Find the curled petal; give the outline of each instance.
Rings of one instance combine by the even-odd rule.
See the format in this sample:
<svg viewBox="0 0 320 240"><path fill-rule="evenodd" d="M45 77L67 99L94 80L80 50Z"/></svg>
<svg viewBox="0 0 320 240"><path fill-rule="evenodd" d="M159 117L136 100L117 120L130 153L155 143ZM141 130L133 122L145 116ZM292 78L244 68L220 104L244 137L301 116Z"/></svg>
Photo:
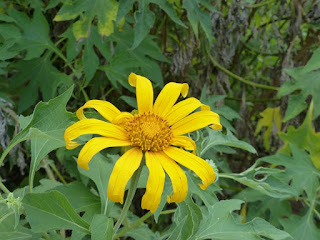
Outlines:
<svg viewBox="0 0 320 240"><path fill-rule="evenodd" d="M89 169L88 165L94 155L100 151L106 148L113 147L127 146L131 145L131 142L127 140L121 140L112 138L100 137L95 137L86 143L81 150L79 154L77 162L80 167L88 170Z"/></svg>
<svg viewBox="0 0 320 240"><path fill-rule="evenodd" d="M181 149L180 149L173 147L169 147L164 150L165 154L180 164L190 169L198 175L202 181L203 184L199 184L200 188L204 190L212 183L214 182L215 178L215 174L213 168L204 160L192 154Z"/></svg>
<svg viewBox="0 0 320 240"><path fill-rule="evenodd" d="M153 111L158 115L163 118L171 109L176 102L180 94L184 97L186 97L189 88L188 84L184 83L183 84L171 82L167 84L166 84L162 90L159 94L154 104L154 106Z"/></svg>
<svg viewBox="0 0 320 240"><path fill-rule="evenodd" d="M138 148L132 148L122 155L116 162L110 177L109 180L107 193L108 197L111 201L123 203L123 199L124 195L125 187L135 171L139 168L143 155L141 150Z"/></svg>
<svg viewBox="0 0 320 240"><path fill-rule="evenodd" d="M222 127L220 123L220 118L218 114L211 111L203 110L205 111L202 111L196 112L182 119L176 123L171 127L172 130L174 135L177 136L181 135L198 130L207 126L210 125L214 124L214 125L210 127L216 130L218 130L222 129Z"/></svg>
<svg viewBox="0 0 320 240"><path fill-rule="evenodd" d="M125 112L121 112L118 116L113 119L112 122L113 124L120 125L120 126L124 124L127 121L133 118L133 115L131 113Z"/></svg>
<svg viewBox="0 0 320 240"><path fill-rule="evenodd" d="M167 199L168 203L177 202L181 202L186 198L188 191L188 185L187 178L184 172L179 165L165 154L162 154L161 158L159 158L161 164L163 168L169 176L173 187L173 193L171 196L167 196Z"/></svg>
<svg viewBox="0 0 320 240"><path fill-rule="evenodd" d="M149 170L149 175L146 188L146 191L142 199L141 206L143 209L147 209L154 213L158 207L160 203L164 185L165 179L165 174L163 169L160 163L161 159L164 155L162 152L153 152L147 151L145 154L146 164Z"/></svg>
<svg viewBox="0 0 320 240"><path fill-rule="evenodd" d="M201 102L195 98L188 98L174 105L171 109L166 115L165 118L168 122L170 126L182 119L188 115L201 106Z"/></svg>
<svg viewBox="0 0 320 240"><path fill-rule="evenodd" d="M193 151L193 153L195 153L196 147L196 143L190 138L186 136L175 136L171 141L171 145L176 146L178 146L184 148L184 149Z"/></svg>
<svg viewBox="0 0 320 240"><path fill-rule="evenodd" d="M153 90L152 85L150 80L142 76L131 73L129 76L129 84L134 87L136 87L136 93L138 109L139 113L150 112L152 111L153 105Z"/></svg>
<svg viewBox="0 0 320 240"><path fill-rule="evenodd" d="M120 112L114 105L109 102L101 100L91 100L87 102L84 105L78 109L76 113L77 117L81 120L86 119L85 114L84 116L83 110L87 108L93 108L97 111L107 120L111 122L116 116L120 114Z"/></svg>
<svg viewBox="0 0 320 240"><path fill-rule="evenodd" d="M78 142L72 141L82 135L89 134L98 134L102 136L109 137L122 140L127 140L127 134L125 130L121 127L116 125L99 120L95 119L85 119L77 122L72 125L65 130L64 137L67 149L72 149L80 145L80 144L76 143Z"/></svg>

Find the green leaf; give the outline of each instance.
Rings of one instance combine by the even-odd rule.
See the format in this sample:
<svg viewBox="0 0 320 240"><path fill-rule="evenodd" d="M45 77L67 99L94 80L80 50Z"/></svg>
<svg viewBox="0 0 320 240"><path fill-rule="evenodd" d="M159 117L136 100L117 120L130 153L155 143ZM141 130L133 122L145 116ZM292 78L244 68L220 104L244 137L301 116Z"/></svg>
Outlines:
<svg viewBox="0 0 320 240"><path fill-rule="evenodd" d="M178 234L180 237L175 239L187 239L192 236L194 236L197 232L199 228L200 222L202 219L202 214L199 206L193 202L190 193L185 200L181 203L178 204L178 208L174 216L174 222L179 230L180 231L174 230L174 231L172 238ZM180 224L184 226L181 228ZM186 220L184 220L186 216L187 216Z"/></svg>
<svg viewBox="0 0 320 240"><path fill-rule="evenodd" d="M178 18L177 13L174 8L172 3L170 3L166 0L152 0L149 2L151 2L158 5L161 9L167 13L171 20L175 22L177 24L185 28L187 28L185 24Z"/></svg>
<svg viewBox="0 0 320 240"><path fill-rule="evenodd" d="M280 151L290 153L289 143L291 143L302 149L306 150L310 153L310 157L315 167L320 170L320 132L315 132L312 123L313 106L313 102L311 102L308 112L304 121L300 127L296 129L292 126L288 127L287 133L282 132L278 134L285 143L284 147Z"/></svg>
<svg viewBox="0 0 320 240"><path fill-rule="evenodd" d="M89 164L89 170L81 169L83 168L78 167L79 172L93 180L97 187L99 192L101 203L101 212L105 213L107 217L108 216L109 216L111 210L115 203L109 200L107 196L107 191L109 179L115 162L119 157L118 155L114 155L114 156L109 155L106 159L103 155L99 153L93 157Z"/></svg>
<svg viewBox="0 0 320 240"><path fill-rule="evenodd" d="M187 11L187 16L193 30L194 34L198 37L198 26L200 22L200 25L204 31L209 42L213 41L212 29L212 25L210 17L210 13L204 10L200 9L198 1L194 1L184 0L183 2L183 6Z"/></svg>
<svg viewBox="0 0 320 240"><path fill-rule="evenodd" d="M9 209L6 204L0 203L0 240L11 240L22 239L27 240L36 239L36 237L40 238L36 234L32 233L30 230L20 225L19 224L16 228L15 225L15 215L13 211L14 210Z"/></svg>
<svg viewBox="0 0 320 240"><path fill-rule="evenodd" d="M101 206L100 199L96 196L91 193L89 189L79 182L74 182L67 184L58 186L54 188L54 190L58 191L64 195L67 199L76 212L81 212L86 211L92 209L99 209L99 212Z"/></svg>
<svg viewBox="0 0 320 240"><path fill-rule="evenodd" d="M12 47L12 50L19 51L26 50L27 54L24 60L28 60L34 58L40 57L45 50L47 49L58 54L63 56L60 51L52 42L49 35L49 26L46 19L41 12L40 8L36 8L33 15L33 18L31 19L23 12L18 11L13 9L8 9L9 16L14 18L15 22L22 30L22 36L14 47Z"/></svg>
<svg viewBox="0 0 320 240"><path fill-rule="evenodd" d="M276 107L278 108L268 108L266 109L262 112L260 114L262 118L260 119L259 119L255 132L255 136L261 131L262 127L267 127L267 128L263 136L265 150L269 150L270 146L270 142L271 132L274 134L281 130L282 120L282 118L280 112L280 107Z"/></svg>
<svg viewBox="0 0 320 240"><path fill-rule="evenodd" d="M113 219L111 218L109 218L102 214L98 214L100 215L95 215L90 225L91 237L92 240L112 240L113 234Z"/></svg>
<svg viewBox="0 0 320 240"><path fill-rule="evenodd" d="M23 200L23 206L25 210L27 215L27 219L30 224L32 229L36 232L40 232L47 231L53 229L61 229L59 228L69 229L89 234L89 224L80 217L72 207L66 198L62 194L57 191L52 191L48 193L30 193L25 196Z"/></svg>
<svg viewBox="0 0 320 240"><path fill-rule="evenodd" d="M278 181L274 181L274 177L284 172L283 170L259 167L255 169L255 165L264 160L264 158L258 160L257 163L245 171L239 174L220 174L219 176L222 178L227 178L232 179L257 191L265 195L275 198L286 198L297 195L295 191L288 187L287 183L283 183ZM256 179L257 176L264 177L261 179Z"/></svg>
<svg viewBox="0 0 320 240"><path fill-rule="evenodd" d="M290 202L288 200L270 197L255 190L250 188L247 188L234 196L235 199L240 199L244 201L248 202L246 218L247 222L255 218L255 217L259 217L264 219L270 223L275 226L280 226L280 220L286 218L292 214Z"/></svg>
<svg viewBox="0 0 320 240"><path fill-rule="evenodd" d="M319 57L319 48L314 54L305 67L301 67L293 69L287 70L286 71L289 75L296 79L295 80L291 80L284 83L279 90L278 95L280 98L295 91L300 90L300 92L297 97L295 94L290 95L289 100L288 107L285 114L284 121L290 120L304 110L307 106L305 101L309 95L311 95L315 106L314 115L315 120L320 114L320 94L319 96L320 88L320 71L311 71L319 68L319 63L316 62Z"/></svg>
<svg viewBox="0 0 320 240"><path fill-rule="evenodd" d="M316 225L313 220L311 211L313 210L311 208L307 213L307 214L302 217L296 216L297 215L292 215L285 219L280 219L280 221L286 231L290 233L293 238L293 240L300 240L305 239L312 240L316 240L320 239L320 230Z"/></svg>
<svg viewBox="0 0 320 240"><path fill-rule="evenodd" d="M217 131L213 131L209 130L209 136L207 137L203 143L203 144L200 156L201 156L207 151L211 148L215 146L222 145L226 146L239 148L248 151L252 153L257 153L255 149L249 144L243 141L237 139L231 132L232 131L227 130L227 134L225 135L221 132Z"/></svg>
<svg viewBox="0 0 320 240"><path fill-rule="evenodd" d="M200 224L199 232L191 239L206 239L211 238L216 239L239 240L260 240L262 236L270 239L277 240L285 239L291 236L289 234L274 227L263 219L256 218L249 222L242 224L240 218L235 216L231 211L239 210L241 205L242 201L233 199L234 200L224 200L219 202L208 208L208 211L204 213L203 218Z"/></svg>
<svg viewBox="0 0 320 240"><path fill-rule="evenodd" d="M6 60L15 57L19 52L11 49L15 44L19 42L21 35L19 28L17 27L13 24L0 24L0 36L3 38L3 42L1 43L0 50L0 60ZM0 15L3 16L7 16L5 15Z"/></svg>
<svg viewBox="0 0 320 240"><path fill-rule="evenodd" d="M41 102L36 105L32 118L27 127L23 129L20 133L15 136L3 153L0 159L0 165L10 150L17 144L28 139L32 139L31 144L31 163L29 177L30 188L32 188L34 175L38 167L40 162L44 156L53 150L60 147L65 146L63 135L66 128L74 118L74 115L66 111L65 106L71 95L74 87L70 87L69 89L59 96L46 103Z"/></svg>
<svg viewBox="0 0 320 240"><path fill-rule="evenodd" d="M147 8L149 8L148 3L146 0L141 0L139 6L139 11L135 12L135 16L136 24L134 28L134 40L133 44L131 48L134 49L137 47L148 34L155 21L155 17L154 13L150 10Z"/></svg>
<svg viewBox="0 0 320 240"><path fill-rule="evenodd" d="M114 29L113 21L115 21L117 16L118 8L118 1L114 0L77 0L73 1L66 1L61 8L53 20L58 21L63 21L76 19L79 15L81 18L73 26L73 32L76 39L78 41L82 38L87 38L89 35L91 24L96 16L98 20L97 27L98 25L98 31L101 36L108 36L113 33Z"/></svg>
<svg viewBox="0 0 320 240"><path fill-rule="evenodd" d="M316 189L320 186L319 181L320 171L316 169L312 163L311 159L305 151L298 148L294 145L290 144L290 149L292 153L292 157L281 153L275 155L262 158L261 161L279 165L285 166L287 170L283 173L280 173L283 179L288 185L290 182L290 187L294 189L297 193L296 196L298 196L304 192L302 191L306 191L309 199L313 199L313 198L316 193Z"/></svg>
<svg viewBox="0 0 320 240"><path fill-rule="evenodd" d="M320 69L320 48L318 48L318 49L314 51L312 56L307 63L303 68L303 73L305 73L310 72L315 70Z"/></svg>
<svg viewBox="0 0 320 240"><path fill-rule="evenodd" d="M70 77L59 71L51 64L50 59L50 55L46 55L43 57L24 61L20 61L15 64L15 67L19 72L12 77L11 86L16 88L20 87L20 98L18 106L18 112L21 113L37 102L39 89L42 93L42 97L45 102L56 96L59 88L62 88L66 89L72 85L72 81ZM26 81L27 82L30 82L25 86ZM24 86L23 88L20 86Z"/></svg>

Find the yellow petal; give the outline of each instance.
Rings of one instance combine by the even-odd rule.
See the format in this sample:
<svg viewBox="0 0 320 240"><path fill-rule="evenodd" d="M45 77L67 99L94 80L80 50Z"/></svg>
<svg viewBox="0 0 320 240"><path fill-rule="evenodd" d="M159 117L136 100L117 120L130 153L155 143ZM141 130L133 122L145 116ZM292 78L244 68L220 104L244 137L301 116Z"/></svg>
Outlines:
<svg viewBox="0 0 320 240"><path fill-rule="evenodd" d="M158 96L155 102L153 110L156 114L162 117L164 117L171 109L176 102L181 92L182 97L186 97L189 88L188 84L184 83L183 84L171 82L167 84L166 84Z"/></svg>
<svg viewBox="0 0 320 240"><path fill-rule="evenodd" d="M205 111L202 111L196 112L186 117L174 124L171 128L174 135L177 136L181 135L198 130L212 124L215 124L211 127L216 130L220 130L222 127L220 123L220 119L218 114L211 111L203 110Z"/></svg>
<svg viewBox="0 0 320 240"><path fill-rule="evenodd" d="M161 152L153 152L147 151L145 154L146 164L149 170L149 175L147 183L146 190L145 194L143 195L141 205L142 209L146 209L151 211L153 213L155 212L159 205L161 200L161 197L163 190L165 179L165 173L160 163L160 161L164 154Z"/></svg>
<svg viewBox="0 0 320 240"><path fill-rule="evenodd" d="M97 111L107 120L111 122L116 116L120 114L120 112L114 105L109 102L101 100L91 100L87 102L84 105L78 109L76 113L77 117L81 120L86 118L83 112L83 109L89 108L93 108Z"/></svg>
<svg viewBox="0 0 320 240"><path fill-rule="evenodd" d="M204 160L192 154L181 149L180 149L173 147L169 147L164 150L165 154L180 164L190 169L198 175L202 181L203 184L199 184L200 188L204 190L212 183L214 182L215 178L215 174L213 168Z"/></svg>
<svg viewBox="0 0 320 240"><path fill-rule="evenodd" d="M127 140L121 140L112 138L100 137L95 137L86 143L81 150L79 154L77 162L80 167L88 170L89 169L88 165L94 155L100 151L106 148L113 147L127 146L131 145L131 142Z"/></svg>
<svg viewBox="0 0 320 240"><path fill-rule="evenodd" d="M124 124L127 121L133 118L133 115L131 113L125 112L121 112L118 116L113 119L112 122L113 124L120 125L120 126Z"/></svg>
<svg viewBox="0 0 320 240"><path fill-rule="evenodd" d="M174 105L164 118L168 121L168 122L170 126L182 119L188 115L201 106L201 102L195 98L189 98L187 99L182 101Z"/></svg>
<svg viewBox="0 0 320 240"><path fill-rule="evenodd" d="M138 148L132 148L122 155L116 162L110 177L109 180L107 192L108 197L111 201L123 203L123 199L124 195L125 187L135 171L139 168L143 155L141 150Z"/></svg>
<svg viewBox="0 0 320 240"><path fill-rule="evenodd" d="M134 87L136 87L136 93L138 109L139 113L150 112L152 111L153 103L153 90L152 85L150 80L142 76L131 73L129 76L129 84Z"/></svg>
<svg viewBox="0 0 320 240"><path fill-rule="evenodd" d="M192 150L193 152L194 153L196 149L196 143L190 138L186 136L174 136L171 141L171 145L176 146L182 147L183 148L187 150Z"/></svg>
<svg viewBox="0 0 320 240"><path fill-rule="evenodd" d="M184 172L178 164L173 160L166 155L162 153L162 155L159 159L162 166L169 176L170 177L173 188L173 194L169 197L168 195L167 198L168 203L175 202L181 202L186 198L188 191L188 185L187 178Z"/></svg>
<svg viewBox="0 0 320 240"><path fill-rule="evenodd" d="M72 149L80 145L78 143L73 141L75 139L82 135L89 134L98 134L107 137L109 137L122 140L127 140L127 136L126 132L122 127L96 119L85 119L77 122L72 125L65 130L64 137L67 149Z"/></svg>

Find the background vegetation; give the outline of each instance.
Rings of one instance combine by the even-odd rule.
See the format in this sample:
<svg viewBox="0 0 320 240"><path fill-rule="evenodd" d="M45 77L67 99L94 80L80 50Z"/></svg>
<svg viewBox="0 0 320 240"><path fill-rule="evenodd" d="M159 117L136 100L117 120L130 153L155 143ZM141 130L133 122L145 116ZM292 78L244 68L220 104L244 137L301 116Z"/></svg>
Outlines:
<svg viewBox="0 0 320 240"><path fill-rule="evenodd" d="M89 99L102 99L110 101L122 110L130 111L136 107L134 90L126 81L131 71L152 79L157 94L168 81L187 82L190 86L190 95L199 98L221 116L222 132L203 130L191 135L197 143L197 154L215 164L219 172L219 179L205 191L198 190L198 179L188 172L189 194L185 202L178 204L165 204L166 194L171 192L170 179L167 180L161 205L153 216L139 208L149 170L144 169L130 213L119 232L114 237L141 239L279 239L312 240L320 239L320 132L320 50L319 46L320 3L316 0L128 0L10 0L0 2L0 154L1 195L0 200L0 239L112 239L112 227L119 215L122 206L108 202L106 195L107 182L114 163L119 157L121 149L109 149L96 156L89 171L79 169L75 162L79 149L68 151L64 148L63 131L75 119L74 112Z"/></svg>

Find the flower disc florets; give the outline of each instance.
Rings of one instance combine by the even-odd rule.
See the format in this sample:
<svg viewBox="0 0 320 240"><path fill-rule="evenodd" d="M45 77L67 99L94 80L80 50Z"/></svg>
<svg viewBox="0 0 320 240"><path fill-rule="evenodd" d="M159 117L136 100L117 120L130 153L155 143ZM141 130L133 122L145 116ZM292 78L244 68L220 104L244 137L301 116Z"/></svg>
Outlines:
<svg viewBox="0 0 320 240"><path fill-rule="evenodd" d="M132 146L139 147L143 150L148 151L152 151L154 152L162 150L169 146L173 135L168 122L159 116L153 113L145 113L136 115L126 123L125 130L127 131L129 139L132 143Z"/></svg>

